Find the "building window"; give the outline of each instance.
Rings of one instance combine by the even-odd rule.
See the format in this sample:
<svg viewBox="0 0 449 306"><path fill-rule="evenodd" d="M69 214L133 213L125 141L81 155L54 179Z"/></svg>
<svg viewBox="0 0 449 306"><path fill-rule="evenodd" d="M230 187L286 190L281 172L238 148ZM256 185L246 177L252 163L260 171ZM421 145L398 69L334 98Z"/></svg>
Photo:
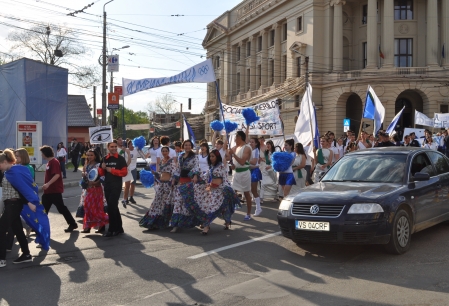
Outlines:
<svg viewBox="0 0 449 306"><path fill-rule="evenodd" d="M440 113L448 113L449 111L449 105L445 104L440 104Z"/></svg>
<svg viewBox="0 0 449 306"><path fill-rule="evenodd" d="M297 18L297 32L302 32L303 30L303 17L301 16Z"/></svg>
<svg viewBox="0 0 449 306"><path fill-rule="evenodd" d="M246 82L247 80L246 85L246 91L250 90L250 73L251 73L250 69L247 69L246 73L247 71Z"/></svg>
<svg viewBox="0 0 449 306"><path fill-rule="evenodd" d="M295 97L294 104L295 108L299 108L300 106L300 97L299 95L295 95Z"/></svg>
<svg viewBox="0 0 449 306"><path fill-rule="evenodd" d="M171 115L171 121L169 122L175 122L176 120L175 116L173 115Z"/></svg>
<svg viewBox="0 0 449 306"><path fill-rule="evenodd" d="M395 20L412 20L413 18L413 0L395 0L394 3L394 14Z"/></svg>
<svg viewBox="0 0 449 306"><path fill-rule="evenodd" d="M273 28L270 32L270 47L273 46L274 46L275 42L275 31Z"/></svg>
<svg viewBox="0 0 449 306"><path fill-rule="evenodd" d="M363 68L366 68L367 64L367 44L365 41L363 44L362 42L363 58Z"/></svg>
<svg viewBox="0 0 449 306"><path fill-rule="evenodd" d="M301 77L301 57L297 57L296 59L296 63L297 67L296 66L297 77Z"/></svg>
<svg viewBox="0 0 449 306"><path fill-rule="evenodd" d="M283 61L283 78L285 81L287 74L287 57L285 54L283 57L282 63Z"/></svg>
<svg viewBox="0 0 449 306"><path fill-rule="evenodd" d="M259 36L258 39L258 52L262 51L262 36Z"/></svg>
<svg viewBox="0 0 449 306"><path fill-rule="evenodd" d="M251 43L249 40L246 45L246 53L247 57L251 56Z"/></svg>
<svg viewBox="0 0 449 306"><path fill-rule="evenodd" d="M238 47L237 48L237 61L240 61L241 54L241 50L240 46Z"/></svg>
<svg viewBox="0 0 449 306"><path fill-rule="evenodd" d="M413 48L412 50L413 39L395 39L395 66L398 67L412 67L413 65Z"/></svg>
<svg viewBox="0 0 449 306"><path fill-rule="evenodd" d="M258 81L257 85L257 89L261 87L262 83L262 72L261 65L258 65L257 68L257 77Z"/></svg>
<svg viewBox="0 0 449 306"><path fill-rule="evenodd" d="M215 58L215 67L216 69L220 68L220 57L218 56L216 57Z"/></svg>
<svg viewBox="0 0 449 306"><path fill-rule="evenodd" d="M271 60L270 63L270 71L271 73L270 78L271 76L270 83L270 87L274 82L274 60Z"/></svg>
<svg viewBox="0 0 449 306"><path fill-rule="evenodd" d="M278 99L277 102L279 109L280 110L281 110L283 105L282 106L283 102L281 99Z"/></svg>
<svg viewBox="0 0 449 306"><path fill-rule="evenodd" d="M287 23L284 23L283 26L283 41L287 40L287 33L288 35L287 28Z"/></svg>
<svg viewBox="0 0 449 306"><path fill-rule="evenodd" d="M362 8L362 24L367 24L367 5L363 5Z"/></svg>
<svg viewBox="0 0 449 306"><path fill-rule="evenodd" d="M237 93L241 92L240 91L240 73L237 73L237 77L236 75L237 80L236 85Z"/></svg>

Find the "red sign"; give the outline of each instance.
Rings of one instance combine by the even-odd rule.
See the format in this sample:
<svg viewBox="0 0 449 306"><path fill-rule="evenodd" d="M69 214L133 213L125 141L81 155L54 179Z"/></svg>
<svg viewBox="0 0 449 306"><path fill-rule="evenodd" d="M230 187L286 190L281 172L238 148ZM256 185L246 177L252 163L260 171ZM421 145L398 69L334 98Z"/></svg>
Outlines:
<svg viewBox="0 0 449 306"><path fill-rule="evenodd" d="M18 127L18 131L21 132L37 132L37 125L33 124L19 124Z"/></svg>
<svg viewBox="0 0 449 306"><path fill-rule="evenodd" d="M155 129L153 128L151 128L149 129L150 133L154 133Z"/></svg>
<svg viewBox="0 0 449 306"><path fill-rule="evenodd" d="M179 122L180 121L176 122L176 128L180 128L181 127L181 123Z"/></svg>
<svg viewBox="0 0 449 306"><path fill-rule="evenodd" d="M102 109L97 109L97 115L102 115Z"/></svg>
<svg viewBox="0 0 449 306"><path fill-rule="evenodd" d="M119 94L115 93L108 93L108 109L119 109Z"/></svg>
<svg viewBox="0 0 449 306"><path fill-rule="evenodd" d="M114 93L119 95L123 95L123 91L122 86L114 86Z"/></svg>

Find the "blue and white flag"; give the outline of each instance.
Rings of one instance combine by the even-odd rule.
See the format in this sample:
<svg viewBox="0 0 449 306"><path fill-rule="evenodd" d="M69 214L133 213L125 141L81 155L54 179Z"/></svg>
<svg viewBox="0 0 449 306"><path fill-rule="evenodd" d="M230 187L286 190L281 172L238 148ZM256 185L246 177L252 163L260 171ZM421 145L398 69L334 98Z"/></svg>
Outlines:
<svg viewBox="0 0 449 306"><path fill-rule="evenodd" d="M187 121L184 115L183 116L184 123L183 134L184 140L189 139L190 139L193 144L195 144L195 136L193 131L190 125Z"/></svg>
<svg viewBox="0 0 449 306"><path fill-rule="evenodd" d="M310 84L307 87L301 102L300 111L296 124L294 134L298 141L305 146L309 146L309 151L305 153L313 158L313 144L316 134L317 129L316 126L316 121L314 107L312 100L312 88Z"/></svg>
<svg viewBox="0 0 449 306"><path fill-rule="evenodd" d="M393 119L389 126L388 127L386 131L387 134L391 135L391 134L394 130L395 126L396 128L397 123L399 120L405 108L405 105L397 114Z"/></svg>
<svg viewBox="0 0 449 306"><path fill-rule="evenodd" d="M375 93L371 86L368 85L368 90L367 90L365 106L363 114L363 118L370 119L374 120L374 134L377 134L384 120L385 114L385 109L381 102Z"/></svg>

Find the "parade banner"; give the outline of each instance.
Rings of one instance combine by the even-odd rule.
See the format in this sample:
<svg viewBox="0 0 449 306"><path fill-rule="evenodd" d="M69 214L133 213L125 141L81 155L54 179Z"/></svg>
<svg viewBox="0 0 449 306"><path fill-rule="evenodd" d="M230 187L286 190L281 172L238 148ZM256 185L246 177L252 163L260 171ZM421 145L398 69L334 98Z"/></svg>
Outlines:
<svg viewBox="0 0 449 306"><path fill-rule="evenodd" d="M434 124L434 119L432 119L428 117L424 114L420 112L415 110L415 124L420 125L427 126L431 126L431 128Z"/></svg>
<svg viewBox="0 0 449 306"><path fill-rule="evenodd" d="M449 127L449 114L447 113L434 113L434 118L430 118L428 117L424 114L420 112L415 110L415 124L420 125L427 126L435 128L445 128Z"/></svg>
<svg viewBox="0 0 449 306"><path fill-rule="evenodd" d="M449 126L449 113L434 113L434 127L437 128L448 128Z"/></svg>
<svg viewBox="0 0 449 306"><path fill-rule="evenodd" d="M134 94L138 92L150 89L174 84L187 83L207 83L216 81L212 60L208 59L176 75L170 77L154 78L149 78L137 80L122 78L123 90L123 96L126 96Z"/></svg>
<svg viewBox="0 0 449 306"><path fill-rule="evenodd" d="M260 120L250 125L250 135L281 135L283 134L281 121L279 115L279 108L276 99L258 104L252 106L256 113L260 118ZM246 126L244 117L242 115L242 110L247 107L240 107L223 104L223 112L225 119L235 122L240 125L239 126L238 130L246 130ZM222 131L222 135L226 132Z"/></svg>
<svg viewBox="0 0 449 306"><path fill-rule="evenodd" d="M98 127L93 127L89 128L90 142L92 144L96 144L107 143L112 142L113 138L112 126L96 126Z"/></svg>

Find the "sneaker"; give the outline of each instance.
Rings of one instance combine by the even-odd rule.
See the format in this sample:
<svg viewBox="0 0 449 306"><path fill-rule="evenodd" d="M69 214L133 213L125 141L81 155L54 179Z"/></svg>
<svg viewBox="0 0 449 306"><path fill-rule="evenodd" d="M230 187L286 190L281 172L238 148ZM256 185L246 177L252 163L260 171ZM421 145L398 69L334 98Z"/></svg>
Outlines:
<svg viewBox="0 0 449 306"><path fill-rule="evenodd" d="M19 258L12 262L15 264L18 264L27 262L31 262L32 260L32 256L29 254L22 254Z"/></svg>
<svg viewBox="0 0 449 306"><path fill-rule="evenodd" d="M6 266L6 260L0 260L0 268L2 268Z"/></svg>
<svg viewBox="0 0 449 306"><path fill-rule="evenodd" d="M254 216L258 216L262 213L262 209L257 210L256 208L254 215Z"/></svg>
<svg viewBox="0 0 449 306"><path fill-rule="evenodd" d="M248 221L251 220L251 216L250 215L246 215L244 218L244 221Z"/></svg>
<svg viewBox="0 0 449 306"><path fill-rule="evenodd" d="M122 199L122 204L125 209L127 208L127 201L123 200Z"/></svg>
<svg viewBox="0 0 449 306"><path fill-rule="evenodd" d="M130 197L129 200L130 203L135 204L136 204L136 201L132 198L134 197Z"/></svg>

